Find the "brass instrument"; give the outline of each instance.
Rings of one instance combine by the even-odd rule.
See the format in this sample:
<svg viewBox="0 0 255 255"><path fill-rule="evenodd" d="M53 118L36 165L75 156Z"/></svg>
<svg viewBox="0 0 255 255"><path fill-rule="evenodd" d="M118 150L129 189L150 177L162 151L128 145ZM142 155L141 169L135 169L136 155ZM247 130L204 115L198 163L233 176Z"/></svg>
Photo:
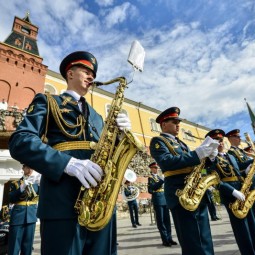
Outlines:
<svg viewBox="0 0 255 255"><path fill-rule="evenodd" d="M132 201L134 200L139 196L140 192L139 188L135 186L132 186L133 189L130 196L126 197L124 190L126 189L123 189L122 194L124 200L128 201ZM136 173L130 169L127 169L125 172L124 176L125 180L129 181L130 182L135 182L137 178Z"/></svg>
<svg viewBox="0 0 255 255"><path fill-rule="evenodd" d="M39 196L35 191L33 187L33 185L34 184L30 183L25 187L25 189L21 197L21 200L28 200L37 202L39 200ZM30 178L28 177L30 176L26 177L21 181L23 182L28 178Z"/></svg>
<svg viewBox="0 0 255 255"><path fill-rule="evenodd" d="M125 194L124 189L123 190L122 195L124 200L128 201L132 201L136 199L137 199L138 195L139 197L140 192L138 187L134 186L132 186L133 190L131 193L131 195L127 197Z"/></svg>
<svg viewBox="0 0 255 255"><path fill-rule="evenodd" d="M4 221L5 222L10 220L10 214L9 210L8 205L3 205L2 208L1 213L1 217L2 221Z"/></svg>
<svg viewBox="0 0 255 255"><path fill-rule="evenodd" d="M237 218L242 219L246 217L249 211L253 205L255 198L255 190L250 190L255 172L255 160L252 164L250 169L246 177L243 182L242 187L240 191L245 195L245 201L243 201L236 199L235 202L230 204L229 207ZM252 147L254 150L254 145L248 133L244 133L246 139Z"/></svg>
<svg viewBox="0 0 255 255"><path fill-rule="evenodd" d="M121 111L124 98L124 91L127 86L127 82L125 77L119 77L103 83L96 82L95 86L106 85L113 83L120 82L111 105L109 113L105 121L105 124L99 140L96 146L95 151L91 157L91 161L96 163L104 170L104 175L102 180L97 187L93 187L89 189L86 189L82 186L75 204L75 208L78 213L78 221L81 226L83 226L92 231L96 231L100 230L106 226L112 216L124 174L127 167L132 158L137 152L139 150L143 150L144 148L143 144L128 130L124 130L124 136L117 144L117 139L118 135L123 135L116 125L116 120L117 116Z"/></svg>
<svg viewBox="0 0 255 255"><path fill-rule="evenodd" d="M197 166L194 169L186 178L185 182L185 186L183 190L178 189L175 194L179 197L179 201L183 208L190 211L195 211L198 207L206 191L210 186L218 184L220 181L220 179L218 175L215 171L210 174L203 176L201 172L205 165L205 159L203 159L201 163Z"/></svg>

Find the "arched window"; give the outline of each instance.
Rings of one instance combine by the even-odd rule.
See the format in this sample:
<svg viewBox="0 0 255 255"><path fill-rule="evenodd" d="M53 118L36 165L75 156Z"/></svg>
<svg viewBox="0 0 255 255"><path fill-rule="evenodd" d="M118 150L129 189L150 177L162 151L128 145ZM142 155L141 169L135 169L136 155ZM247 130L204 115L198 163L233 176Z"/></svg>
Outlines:
<svg viewBox="0 0 255 255"><path fill-rule="evenodd" d="M182 136L185 141L186 138L186 140L195 142L195 138L193 136L192 132L189 130L186 131L183 127L181 131L182 131Z"/></svg>
<svg viewBox="0 0 255 255"><path fill-rule="evenodd" d="M44 91L45 92L47 92L53 95L57 94L57 90L56 89L53 85L47 84L45 84Z"/></svg>
<svg viewBox="0 0 255 255"><path fill-rule="evenodd" d="M150 121L151 131L156 132L160 132L160 126L157 124L155 119L151 118L150 117Z"/></svg>

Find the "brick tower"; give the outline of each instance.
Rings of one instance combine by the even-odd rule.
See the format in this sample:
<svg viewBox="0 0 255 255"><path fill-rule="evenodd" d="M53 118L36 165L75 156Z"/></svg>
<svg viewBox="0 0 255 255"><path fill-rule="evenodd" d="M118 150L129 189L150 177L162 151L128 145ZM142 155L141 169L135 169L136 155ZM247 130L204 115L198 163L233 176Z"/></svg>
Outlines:
<svg viewBox="0 0 255 255"><path fill-rule="evenodd" d="M37 44L38 27L34 25L30 22L29 13L22 19L15 17L14 19L12 31L5 41L0 43L0 84L1 96L0 100L5 99L8 103L8 107L17 105L19 109L23 109L27 107L36 93L40 92L44 92L44 83L47 70L47 66L42 64L43 58L40 57Z"/></svg>
<svg viewBox="0 0 255 255"><path fill-rule="evenodd" d="M42 63L43 59L39 54L37 43L38 27L32 24L29 17L29 13L22 19L15 17L14 19L12 31L5 41L0 43L0 122L0 149L8 149L8 141L10 136L22 119L23 109L27 108L36 93L44 92L44 87L45 79L48 67Z"/></svg>

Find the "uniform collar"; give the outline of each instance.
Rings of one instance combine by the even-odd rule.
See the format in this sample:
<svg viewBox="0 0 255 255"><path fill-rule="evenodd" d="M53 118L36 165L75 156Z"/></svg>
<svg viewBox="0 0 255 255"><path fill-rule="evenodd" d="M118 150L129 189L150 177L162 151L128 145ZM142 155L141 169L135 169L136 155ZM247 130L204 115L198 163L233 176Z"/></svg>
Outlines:
<svg viewBox="0 0 255 255"><path fill-rule="evenodd" d="M64 93L71 95L75 100L79 101L81 97L78 93L72 90L66 90Z"/></svg>
<svg viewBox="0 0 255 255"><path fill-rule="evenodd" d="M160 134L164 134L164 135L169 137L174 140L175 140L175 136L174 135L167 133L163 133L163 132Z"/></svg>

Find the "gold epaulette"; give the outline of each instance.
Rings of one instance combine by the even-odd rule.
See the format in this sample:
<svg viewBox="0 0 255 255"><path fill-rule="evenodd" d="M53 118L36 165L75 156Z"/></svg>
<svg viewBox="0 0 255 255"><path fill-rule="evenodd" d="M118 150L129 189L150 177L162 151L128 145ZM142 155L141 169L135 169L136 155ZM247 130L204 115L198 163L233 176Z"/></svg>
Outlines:
<svg viewBox="0 0 255 255"><path fill-rule="evenodd" d="M194 168L195 167L187 167L185 168L184 168L176 170L170 170L163 173L165 178L168 177L176 175L184 174L188 174L192 172Z"/></svg>
<svg viewBox="0 0 255 255"><path fill-rule="evenodd" d="M81 149L88 150L95 150L96 145L97 143L89 141L74 141L70 142L66 142L60 143L54 145L53 148L60 151L73 150L77 150Z"/></svg>
<svg viewBox="0 0 255 255"><path fill-rule="evenodd" d="M13 181L10 183L14 185L16 189L18 189L20 185L19 184L17 180Z"/></svg>

